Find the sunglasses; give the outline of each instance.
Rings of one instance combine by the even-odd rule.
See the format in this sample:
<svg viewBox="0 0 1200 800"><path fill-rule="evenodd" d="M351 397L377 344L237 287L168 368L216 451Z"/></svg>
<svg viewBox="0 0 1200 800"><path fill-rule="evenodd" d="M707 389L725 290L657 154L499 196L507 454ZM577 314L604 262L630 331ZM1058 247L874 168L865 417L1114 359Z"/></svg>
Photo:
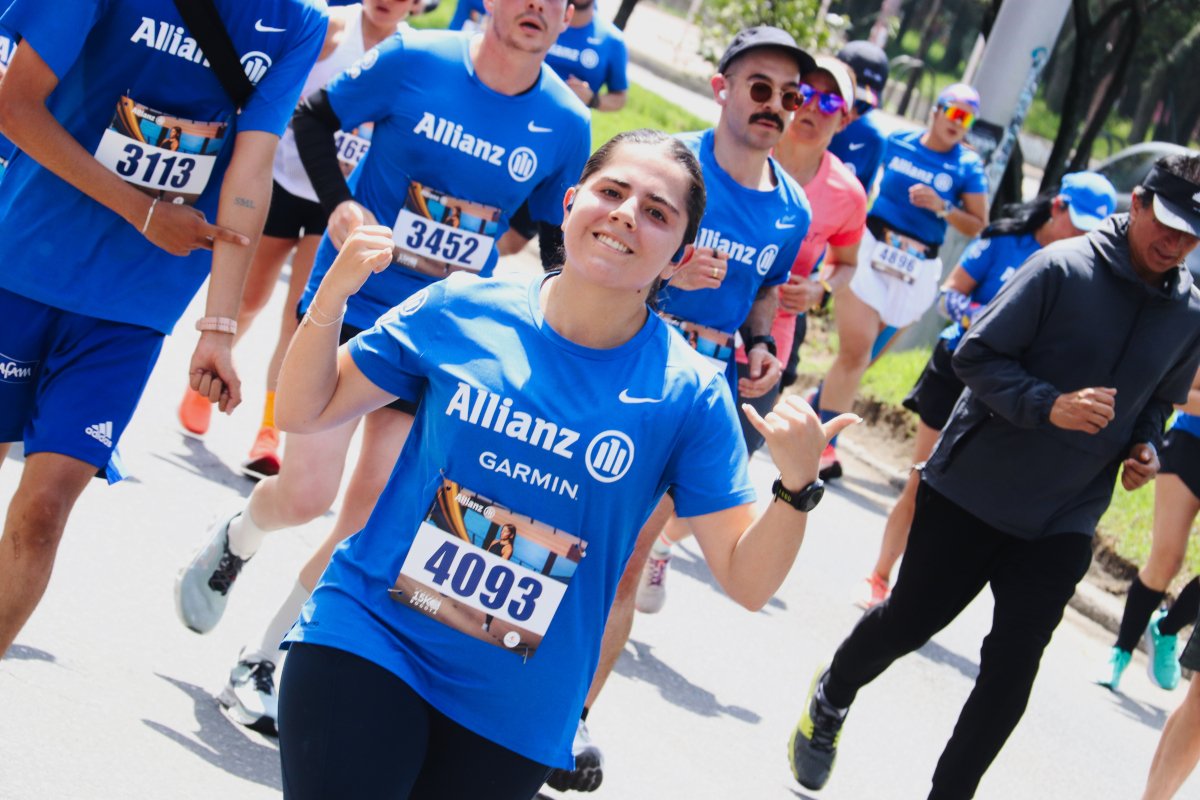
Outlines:
<svg viewBox="0 0 1200 800"><path fill-rule="evenodd" d="M765 82L753 82L750 87L750 96L753 101L760 104L769 102L775 94L776 88ZM800 105L798 92L794 90L781 90L781 105L787 112L794 112Z"/></svg>
<svg viewBox="0 0 1200 800"><path fill-rule="evenodd" d="M975 121L975 114L960 108L953 106L943 106L942 110L947 120L951 122L957 122L970 131Z"/></svg>
<svg viewBox="0 0 1200 800"><path fill-rule="evenodd" d="M810 85L802 83L798 88L802 99L802 105L807 105L814 97L818 98L818 108L823 114L832 115L846 106L845 100L841 95L829 93L820 92Z"/></svg>

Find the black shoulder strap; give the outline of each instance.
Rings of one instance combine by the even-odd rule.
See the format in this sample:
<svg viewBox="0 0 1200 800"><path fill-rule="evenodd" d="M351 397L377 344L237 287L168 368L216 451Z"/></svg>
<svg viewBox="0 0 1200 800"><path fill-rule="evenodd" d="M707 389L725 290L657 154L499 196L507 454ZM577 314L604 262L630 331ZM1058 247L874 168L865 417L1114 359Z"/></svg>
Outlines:
<svg viewBox="0 0 1200 800"><path fill-rule="evenodd" d="M216 76L239 112L246 104L255 88L245 73L240 57L218 12L213 0L173 0L188 29L202 50Z"/></svg>

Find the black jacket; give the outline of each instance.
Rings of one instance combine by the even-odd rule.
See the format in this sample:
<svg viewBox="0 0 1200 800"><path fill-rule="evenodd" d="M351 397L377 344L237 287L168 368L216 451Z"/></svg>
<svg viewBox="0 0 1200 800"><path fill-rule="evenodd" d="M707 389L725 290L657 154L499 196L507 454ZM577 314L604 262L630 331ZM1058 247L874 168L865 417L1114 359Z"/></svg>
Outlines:
<svg viewBox="0 0 1200 800"><path fill-rule="evenodd" d="M1154 289L1137 278L1129 259L1128 215L1119 215L1090 234L1051 245L1030 258L1006 284L971 327L956 349L952 366L966 385L923 474L933 488L988 524L1026 540L1063 532L1091 533L1110 503L1120 465L1134 443L1150 442L1158 446L1173 404L1185 403L1200 360L1200 293L1182 264L1166 274L1166 289ZM1050 409L1059 394L1090 387L1116 388L1115 418L1097 434L1060 429L1049 422Z"/></svg>

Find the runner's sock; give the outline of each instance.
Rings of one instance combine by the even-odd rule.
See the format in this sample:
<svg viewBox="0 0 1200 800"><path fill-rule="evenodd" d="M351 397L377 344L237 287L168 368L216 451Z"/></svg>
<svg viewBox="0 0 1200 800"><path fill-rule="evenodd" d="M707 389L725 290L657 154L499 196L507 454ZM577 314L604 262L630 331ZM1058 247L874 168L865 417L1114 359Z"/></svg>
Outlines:
<svg viewBox="0 0 1200 800"><path fill-rule="evenodd" d="M274 411L275 391L268 391L264 408L262 423L262 427L275 427L274 418Z"/></svg>
<svg viewBox="0 0 1200 800"><path fill-rule="evenodd" d="M818 700L836 712L838 716L844 718L848 711L848 706L844 707L840 707L831 702L827 697L825 692L824 681L818 683L816 694Z"/></svg>
<svg viewBox="0 0 1200 800"><path fill-rule="evenodd" d="M239 558L248 559L254 555L269 531L264 530L254 523L248 506L243 512L231 520L228 529L228 542L230 551Z"/></svg>
<svg viewBox="0 0 1200 800"><path fill-rule="evenodd" d="M258 650L269 660L278 666L283 658L283 652L279 647L285 636L299 617L303 607L312 594L297 580L290 593L266 628Z"/></svg>
<svg viewBox="0 0 1200 800"><path fill-rule="evenodd" d="M1155 591L1147 587L1135 576L1129 590L1117 640L1115 646L1126 652L1132 652L1149 623L1151 617L1165 596L1165 592Z"/></svg>
<svg viewBox="0 0 1200 800"><path fill-rule="evenodd" d="M651 548L651 555L659 559L670 557L674 543L666 537L664 533L660 533Z"/></svg>
<svg viewBox="0 0 1200 800"><path fill-rule="evenodd" d="M1165 617L1160 620L1158 626L1159 632L1164 635L1171 636L1177 635L1184 626L1195 623L1200 612L1200 576L1191 580L1183 589Z"/></svg>
<svg viewBox="0 0 1200 800"><path fill-rule="evenodd" d="M586 721L590 710L586 705L582 711L581 718L585 723Z"/></svg>
<svg viewBox="0 0 1200 800"><path fill-rule="evenodd" d="M829 422L844 412L820 410L818 412L822 424ZM836 434L828 443L836 448L838 437Z"/></svg>

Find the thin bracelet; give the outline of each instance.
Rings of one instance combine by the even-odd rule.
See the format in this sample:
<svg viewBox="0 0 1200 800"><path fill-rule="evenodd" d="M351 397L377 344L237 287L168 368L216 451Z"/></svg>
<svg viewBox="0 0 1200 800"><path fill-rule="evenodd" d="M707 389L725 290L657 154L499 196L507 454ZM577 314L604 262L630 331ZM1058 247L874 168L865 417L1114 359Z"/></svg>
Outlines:
<svg viewBox="0 0 1200 800"><path fill-rule="evenodd" d="M317 322L312 315L311 310L305 314L305 318L314 325L322 328L331 326L339 322L344 318L344 314L335 319L332 319L330 322L324 323Z"/></svg>
<svg viewBox="0 0 1200 800"><path fill-rule="evenodd" d="M335 318L323 311L315 304L315 295L313 301L310 302L309 313L314 309L322 316L328 319L334 320ZM341 314L335 319L339 320L345 317L346 307L345 305Z"/></svg>
<svg viewBox="0 0 1200 800"><path fill-rule="evenodd" d="M158 201L158 198L154 198L148 212L145 222L141 231L142 235L145 235L153 213Z"/></svg>

